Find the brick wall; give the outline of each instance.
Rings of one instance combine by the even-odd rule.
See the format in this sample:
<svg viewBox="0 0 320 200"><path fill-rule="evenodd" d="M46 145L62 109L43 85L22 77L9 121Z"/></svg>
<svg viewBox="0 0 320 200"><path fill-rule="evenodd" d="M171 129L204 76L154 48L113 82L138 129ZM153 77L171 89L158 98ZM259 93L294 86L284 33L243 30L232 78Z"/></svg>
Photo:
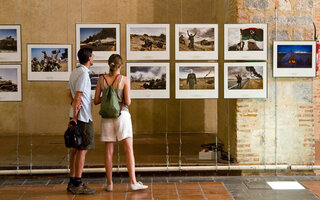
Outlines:
<svg viewBox="0 0 320 200"><path fill-rule="evenodd" d="M318 70L317 75L313 80L313 100L314 106L313 105L314 124L314 130L315 150L315 164L320 164L320 74ZM320 0L315 0L314 3L315 7L314 8L314 22L316 26L318 32L317 33L318 37L320 37L319 30L320 32ZM319 68L319 63L318 66Z"/></svg>
<svg viewBox="0 0 320 200"><path fill-rule="evenodd" d="M313 7L313 0L238 0L238 23L268 23L268 36L269 40L268 49L268 99L246 99L237 101L237 160L239 164L312 164L314 159L314 140L313 125L314 119L313 98L313 85L316 82L309 78L273 78L272 71L272 44L274 40L313 40L313 17L312 13ZM276 21L276 11L276 7L278 17Z"/></svg>

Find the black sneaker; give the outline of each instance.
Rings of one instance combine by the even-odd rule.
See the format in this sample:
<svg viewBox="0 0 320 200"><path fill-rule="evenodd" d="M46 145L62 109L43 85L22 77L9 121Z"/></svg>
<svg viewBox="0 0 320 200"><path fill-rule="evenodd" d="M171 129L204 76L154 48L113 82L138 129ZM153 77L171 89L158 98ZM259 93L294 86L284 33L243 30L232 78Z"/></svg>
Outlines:
<svg viewBox="0 0 320 200"><path fill-rule="evenodd" d="M72 192L72 188L75 186L70 182L69 181L67 188L67 192Z"/></svg>
<svg viewBox="0 0 320 200"><path fill-rule="evenodd" d="M94 189L90 189L86 184L82 183L77 187L75 186L71 187L71 190L72 194L94 194L95 192L95 190Z"/></svg>

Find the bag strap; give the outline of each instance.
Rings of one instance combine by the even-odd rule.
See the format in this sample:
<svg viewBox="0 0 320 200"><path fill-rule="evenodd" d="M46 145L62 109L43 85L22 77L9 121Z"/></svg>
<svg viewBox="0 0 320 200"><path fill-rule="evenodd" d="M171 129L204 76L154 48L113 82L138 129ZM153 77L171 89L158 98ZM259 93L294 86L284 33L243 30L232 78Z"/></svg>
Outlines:
<svg viewBox="0 0 320 200"><path fill-rule="evenodd" d="M124 97L124 93L123 93L121 101L120 114L121 116L121 112L123 105ZM123 76L122 75L119 79L118 86L118 90L120 88L120 84L122 80Z"/></svg>
<svg viewBox="0 0 320 200"><path fill-rule="evenodd" d="M121 74L118 74L113 81L111 85L113 85L116 80L120 75ZM102 76L104 77L106 84L107 82L107 86L109 86L108 82L105 76L105 75Z"/></svg>

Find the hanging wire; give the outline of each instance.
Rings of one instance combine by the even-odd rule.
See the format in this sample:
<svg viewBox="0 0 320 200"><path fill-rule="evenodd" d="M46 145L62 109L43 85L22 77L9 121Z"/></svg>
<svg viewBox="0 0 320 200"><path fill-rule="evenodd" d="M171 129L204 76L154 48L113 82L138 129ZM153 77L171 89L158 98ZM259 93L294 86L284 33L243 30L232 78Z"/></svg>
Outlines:
<svg viewBox="0 0 320 200"><path fill-rule="evenodd" d="M165 135L166 143L166 159L167 173L169 170L170 161L169 158L170 160L169 155L169 149L168 134L168 99L166 102L166 131ZM168 11L169 9L168 0L166 1L167 5L166 10L167 11L166 22L167 23L169 23L168 18Z"/></svg>
<svg viewBox="0 0 320 200"><path fill-rule="evenodd" d="M31 130L30 145L30 172L32 176L32 149L33 143L32 132ZM32 1L30 1L30 8L29 10L31 11L30 14L31 19L30 20L31 25L30 29L31 33L30 36L31 34L31 43L32 41L32 26L33 28L32 19ZM31 101L31 105L33 105L32 100L32 85L31 83L30 90L30 98L29 98ZM33 116L35 115L32 115L31 120L31 124L33 124Z"/></svg>
<svg viewBox="0 0 320 200"><path fill-rule="evenodd" d="M276 175L278 175L278 169L277 164L278 166L278 159L277 152L278 144L277 131L278 127L277 120L277 106L278 108L277 101L277 77L275 77L275 159L276 171ZM277 41L278 30L277 25L278 13L278 9L279 8L275 7L275 40Z"/></svg>
<svg viewBox="0 0 320 200"><path fill-rule="evenodd" d="M168 136L168 101L166 101L166 130L165 134L166 146L166 161L167 171L168 173L170 163L169 158L169 151Z"/></svg>
<svg viewBox="0 0 320 200"><path fill-rule="evenodd" d="M118 140L117 142L117 162L118 160L117 168L119 174L120 172L120 145ZM115 10L119 11L119 8L118 1L116 1L116 5L117 9ZM116 16L116 20L117 24L119 22L118 17L118 12L115 13L117 13ZM131 9L131 6L130 7Z"/></svg>
<svg viewBox="0 0 320 200"><path fill-rule="evenodd" d="M181 125L181 121L182 123L181 117L182 119L181 110L181 100L179 100L180 107L179 112L180 110L180 118L179 116L180 122L179 120L180 124L179 122L180 127L179 132L180 133L179 136L180 136L179 139L180 137L179 142L179 169L181 172L181 167L182 161L181 163L182 157L182 151L181 153L182 145L182 137L181 130L182 132Z"/></svg>
<svg viewBox="0 0 320 200"><path fill-rule="evenodd" d="M67 4L66 15L67 32L67 38L66 36L67 40L67 45L68 43L68 12L69 4L69 0L67 0ZM69 172L70 170L70 150L71 149L67 148L67 168Z"/></svg>
<svg viewBox="0 0 320 200"><path fill-rule="evenodd" d="M182 146L182 132L181 134L182 128L181 129L182 124L181 124L182 122L181 117L182 119L181 110L182 112L181 107L181 98L179 101L180 108L179 111L180 116L179 119L179 169L181 172L182 156L182 151L181 153ZM182 0L180 0L181 8L180 17L181 23L182 25L182 17L183 5Z"/></svg>
<svg viewBox="0 0 320 200"><path fill-rule="evenodd" d="M17 136L16 151L16 164L17 176L18 174L20 164L19 161L20 163L19 156L19 147L20 139L19 141L20 133L20 127L19 110L19 103L16 103L16 111L18 119L17 120L18 132ZM16 13L15 24L17 24L18 5L18 0L16 0ZM21 66L23 65L20 65L20 71L21 69L20 73L22 74L22 68ZM21 31L20 34L21 36Z"/></svg>

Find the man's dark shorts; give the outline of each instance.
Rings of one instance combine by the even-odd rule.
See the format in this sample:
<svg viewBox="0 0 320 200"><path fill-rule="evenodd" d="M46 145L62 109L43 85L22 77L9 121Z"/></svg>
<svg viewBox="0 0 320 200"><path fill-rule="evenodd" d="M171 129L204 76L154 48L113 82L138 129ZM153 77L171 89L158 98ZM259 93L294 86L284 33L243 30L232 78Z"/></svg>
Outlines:
<svg viewBox="0 0 320 200"><path fill-rule="evenodd" d="M76 149L81 150L85 150L94 149L95 145L94 140L94 133L93 122L91 121L87 122L89 123L83 122L78 120L77 122L78 126L83 132L83 141L81 146Z"/></svg>

